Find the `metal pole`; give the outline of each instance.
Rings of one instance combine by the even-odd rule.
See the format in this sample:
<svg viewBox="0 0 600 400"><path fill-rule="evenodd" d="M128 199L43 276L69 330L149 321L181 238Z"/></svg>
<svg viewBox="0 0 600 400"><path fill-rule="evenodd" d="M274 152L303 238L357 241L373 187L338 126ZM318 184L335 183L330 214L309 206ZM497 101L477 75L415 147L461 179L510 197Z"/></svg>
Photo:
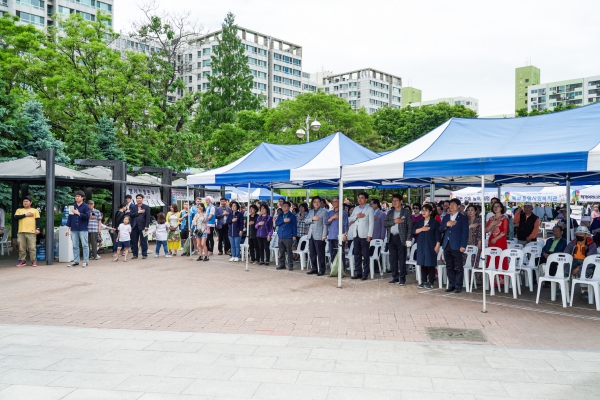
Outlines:
<svg viewBox="0 0 600 400"><path fill-rule="evenodd" d="M343 182L341 178L342 174L342 167L340 167L340 178L338 188L338 201L339 207L338 211L339 215L338 220L338 259L338 288L342 288L342 275L344 266L343 259L344 256L343 243Z"/></svg>
<svg viewBox="0 0 600 400"><path fill-rule="evenodd" d="M567 175L566 182L566 212L567 216L564 216L566 220L567 238L567 243L569 243L572 238L571 239L570 230L570 204L571 200L570 185L570 179Z"/></svg>
<svg viewBox="0 0 600 400"><path fill-rule="evenodd" d="M431 181L430 186L430 202L435 203L435 185L434 181Z"/></svg>
<svg viewBox="0 0 600 400"><path fill-rule="evenodd" d="M191 218L192 204L190 204L189 199L189 187L190 186L186 185L186 200L189 204L188 209L187 220L188 218L188 230L189 232L188 237L189 242L190 240L189 247L189 252L190 260L193 260L192 253L192 242L194 239L193 231L191 225ZM185 242L184 245L185 247Z"/></svg>
<svg viewBox="0 0 600 400"><path fill-rule="evenodd" d="M486 237L485 230L485 212L482 212L481 219L482 217L482 239L480 259L480 265L482 269L482 278L483 306L482 313L487 313L486 294L486 283L485 260L486 262L485 253L485 241ZM485 192L485 178L483 174L481 177L481 189L482 193L481 200L481 204L482 210L485 210L485 196L483 195ZM475 275L473 273L472 279L475 279Z"/></svg>
<svg viewBox="0 0 600 400"><path fill-rule="evenodd" d="M310 128L309 123L310 117L311 116L307 115L306 120L306 133L307 143L309 143ZM306 191L306 203L309 204L310 202L310 189L307 188Z"/></svg>
<svg viewBox="0 0 600 400"><path fill-rule="evenodd" d="M249 240L250 240L249 235L250 231L249 222L250 211L249 213L251 203L250 190L251 190L250 183L248 183L248 188L247 197L248 201L247 214L247 237L246 235L247 246L246 261L246 265L245 270L249 272L249 266L250 248L249 250L250 245Z"/></svg>
<svg viewBox="0 0 600 400"><path fill-rule="evenodd" d="M52 265L54 257L54 210L55 178L55 149L48 149L45 151L46 169L46 227L45 238L46 260L46 265Z"/></svg>

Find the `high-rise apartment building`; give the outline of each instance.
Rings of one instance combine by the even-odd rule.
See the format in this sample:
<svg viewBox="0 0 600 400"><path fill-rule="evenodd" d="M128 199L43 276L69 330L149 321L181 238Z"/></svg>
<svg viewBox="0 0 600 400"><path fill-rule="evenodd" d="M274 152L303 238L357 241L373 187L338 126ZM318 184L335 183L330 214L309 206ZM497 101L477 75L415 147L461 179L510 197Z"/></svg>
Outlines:
<svg viewBox="0 0 600 400"><path fill-rule="evenodd" d="M566 106L571 105L580 106L600 102L600 75L590 77L573 79L529 86L528 91L528 96L527 111L530 112L535 109L541 111L545 109L552 110L559 105Z"/></svg>
<svg viewBox="0 0 600 400"><path fill-rule="evenodd" d="M470 109L478 113L478 99L470 97L456 96L458 97L441 98L433 100L424 101L410 104L411 107L419 107L437 105L435 104L444 103L448 104L451 106L458 105L462 105L466 108Z"/></svg>
<svg viewBox="0 0 600 400"><path fill-rule="evenodd" d="M96 10L100 10L109 14L114 14L114 0L32 0L0 0L0 14L9 13L18 16L22 23L28 23L40 28L44 28L53 25L54 21L52 17L56 14L61 14L66 15L74 13L80 14L83 18L92 21L96 20Z"/></svg>
<svg viewBox="0 0 600 400"><path fill-rule="evenodd" d="M541 81L541 74L540 69L534 66L527 66L523 67L515 68L515 111L523 108L527 108L528 104L528 88L533 85L538 85Z"/></svg>
<svg viewBox="0 0 600 400"><path fill-rule="evenodd" d="M402 104L402 78L370 68L366 68L340 74L321 73L313 74L315 77L314 81L318 82L326 93L334 94L345 99L356 109L364 107L369 114L373 113L383 106L388 106L394 108L401 108Z"/></svg>
<svg viewBox="0 0 600 400"><path fill-rule="evenodd" d="M422 100L422 91L419 89L412 87L405 86L402 91L402 106L403 108L413 103L420 103Z"/></svg>

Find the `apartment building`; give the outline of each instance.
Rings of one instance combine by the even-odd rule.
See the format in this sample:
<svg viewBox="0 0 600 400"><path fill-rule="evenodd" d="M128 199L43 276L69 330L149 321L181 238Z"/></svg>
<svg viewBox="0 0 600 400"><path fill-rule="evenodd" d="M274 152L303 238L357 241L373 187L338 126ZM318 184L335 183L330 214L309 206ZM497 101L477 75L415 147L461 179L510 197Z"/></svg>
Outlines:
<svg viewBox="0 0 600 400"><path fill-rule="evenodd" d="M441 103L445 103L452 106L457 105L462 105L466 108L470 109L478 113L478 99L471 97L456 96L458 97L439 98L438 99L419 102L411 103L410 106L415 107L429 106Z"/></svg>
<svg viewBox="0 0 600 400"><path fill-rule="evenodd" d="M539 68L529 65L530 66L520 67L515 69L515 110L517 110L528 107L528 90L530 86L537 85L541 83L541 72Z"/></svg>
<svg viewBox="0 0 600 400"><path fill-rule="evenodd" d="M356 109L363 107L371 114L375 112L380 108L386 106L394 108L401 108L402 104L402 78L370 68L367 68L339 74L325 73L324 72L313 74L314 78L313 81L318 82L326 93L334 94L347 100L355 110Z"/></svg>
<svg viewBox="0 0 600 400"><path fill-rule="evenodd" d="M566 106L571 105L580 106L600 102L600 75L588 77L572 79L529 86L527 96L528 97L527 108L528 112L535 110L541 111L546 109L552 110L559 105Z"/></svg>
<svg viewBox="0 0 600 400"><path fill-rule="evenodd" d="M46 0L0 0L0 15L7 13L19 16L21 22L31 24L42 29L48 26L54 25L53 15L57 14L68 15L74 13L80 14L85 19L92 21L96 20L96 14L97 10L114 15L114 0Z"/></svg>

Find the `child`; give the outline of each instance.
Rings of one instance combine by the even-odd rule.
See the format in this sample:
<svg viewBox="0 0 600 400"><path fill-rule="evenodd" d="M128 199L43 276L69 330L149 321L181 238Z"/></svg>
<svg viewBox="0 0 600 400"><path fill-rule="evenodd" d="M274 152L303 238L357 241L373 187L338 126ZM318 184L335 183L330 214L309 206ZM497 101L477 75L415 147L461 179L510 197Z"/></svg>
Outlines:
<svg viewBox="0 0 600 400"><path fill-rule="evenodd" d="M155 257L158 258L160 251L160 247L163 246L164 251L166 255L165 258L170 258L173 256L169 254L167 244L168 237L168 233L170 229L170 224L166 222L166 217L164 213L159 213L157 216L156 239L156 244Z"/></svg>
<svg viewBox="0 0 600 400"><path fill-rule="evenodd" d="M123 223L119 224L117 237L116 250L113 261L118 261L120 254L121 250L124 249L124 262L128 261L127 260L127 256L130 248L130 237L132 230L130 223L129 225L130 217L128 216L124 216Z"/></svg>

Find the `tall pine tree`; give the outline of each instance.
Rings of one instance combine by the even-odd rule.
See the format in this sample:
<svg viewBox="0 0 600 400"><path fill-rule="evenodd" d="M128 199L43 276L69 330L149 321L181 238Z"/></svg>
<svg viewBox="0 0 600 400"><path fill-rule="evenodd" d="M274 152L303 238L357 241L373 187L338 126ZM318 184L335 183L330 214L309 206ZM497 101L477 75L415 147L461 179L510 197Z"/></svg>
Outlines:
<svg viewBox="0 0 600 400"><path fill-rule="evenodd" d="M56 149L56 163L65 163L69 162L69 157L64 153L65 146L63 142L53 137L47 119L44 115L43 107L41 103L35 100L30 100L23 105L22 118L25 122L23 130L31 137L22 143L22 149L28 154L32 156L37 157L38 152L47 149ZM81 140L87 140L84 136Z"/></svg>
<svg viewBox="0 0 600 400"><path fill-rule="evenodd" d="M261 106L260 101L251 91L253 87L253 78L248 63L248 58L245 54L245 46L237 35L239 29L235 23L235 16L229 11L222 25L222 29L217 46L213 46L213 53L211 57L211 66L212 72L209 77L210 88L203 95L203 108L202 123L209 124L214 129L218 129L222 123L234 123L236 119L236 113L243 110L257 111Z"/></svg>
<svg viewBox="0 0 600 400"><path fill-rule="evenodd" d="M98 147L103 158L109 160L118 160L125 161L125 154L119 147L117 143L116 131L117 131L112 121L104 115L103 115L95 126L96 130L96 135Z"/></svg>

